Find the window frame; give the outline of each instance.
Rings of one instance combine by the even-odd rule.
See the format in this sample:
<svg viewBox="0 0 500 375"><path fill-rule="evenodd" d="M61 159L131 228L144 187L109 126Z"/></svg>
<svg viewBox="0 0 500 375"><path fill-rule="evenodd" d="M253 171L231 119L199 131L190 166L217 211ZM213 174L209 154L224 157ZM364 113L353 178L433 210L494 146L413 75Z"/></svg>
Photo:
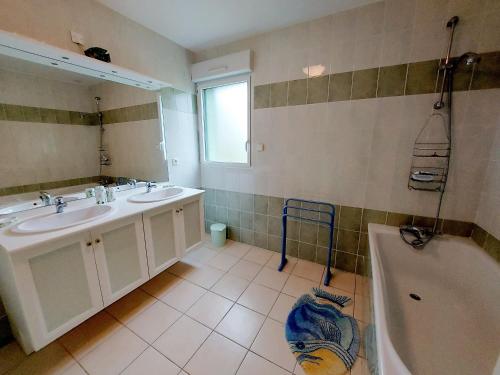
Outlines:
<svg viewBox="0 0 500 375"><path fill-rule="evenodd" d="M200 163L206 165L211 165L228 167L247 168L251 167L251 74L243 74L234 76L201 82L197 84L196 90L197 94L198 113L200 154ZM247 139L246 143L247 159L245 163L211 161L206 159L205 128L204 90L232 84L240 83L245 81L247 84Z"/></svg>

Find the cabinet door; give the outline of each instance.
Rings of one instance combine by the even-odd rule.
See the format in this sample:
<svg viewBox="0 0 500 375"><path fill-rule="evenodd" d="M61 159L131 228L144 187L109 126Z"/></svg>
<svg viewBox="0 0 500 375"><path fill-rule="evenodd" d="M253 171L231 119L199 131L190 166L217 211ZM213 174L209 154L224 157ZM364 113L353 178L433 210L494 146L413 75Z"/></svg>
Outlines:
<svg viewBox="0 0 500 375"><path fill-rule="evenodd" d="M15 260L16 273L20 279L19 285L24 289L21 293L33 340L33 349L37 350L82 322L103 308L103 304L90 234L86 233L55 241L32 250L22 259Z"/></svg>
<svg viewBox="0 0 500 375"><path fill-rule="evenodd" d="M203 227L201 219L202 207L199 199L192 202L186 203L182 206L181 210L183 219L184 233L184 246L186 252L192 248L200 243L202 238L202 229Z"/></svg>
<svg viewBox="0 0 500 375"><path fill-rule="evenodd" d="M175 215L177 215L179 210L172 207L153 210L147 213L143 214L144 230L148 260L149 271L151 278L172 265L178 260L178 230Z"/></svg>
<svg viewBox="0 0 500 375"><path fill-rule="evenodd" d="M142 219L141 215L132 217L100 227L97 231L91 231L94 245L96 261L103 298L105 307L136 288L149 279L146 256Z"/></svg>

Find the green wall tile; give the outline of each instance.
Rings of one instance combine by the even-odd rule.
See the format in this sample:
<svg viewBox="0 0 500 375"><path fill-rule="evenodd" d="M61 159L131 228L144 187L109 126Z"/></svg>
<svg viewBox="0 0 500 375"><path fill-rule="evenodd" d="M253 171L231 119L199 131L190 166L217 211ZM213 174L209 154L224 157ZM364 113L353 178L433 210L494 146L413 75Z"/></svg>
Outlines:
<svg viewBox="0 0 500 375"><path fill-rule="evenodd" d="M269 215L277 217L281 217L283 209L284 202L284 198L274 197L269 197L269 201L268 212Z"/></svg>
<svg viewBox="0 0 500 375"><path fill-rule="evenodd" d="M225 207L216 206L216 221L219 223L226 224L227 226L228 222L228 209Z"/></svg>
<svg viewBox="0 0 500 375"><path fill-rule="evenodd" d="M484 248L488 254L492 256L493 258L499 262L500 262L500 241L496 238L490 234L489 233L484 244Z"/></svg>
<svg viewBox="0 0 500 375"><path fill-rule="evenodd" d="M241 242L251 245L254 245L254 233L252 230L242 229L240 227L240 238Z"/></svg>
<svg viewBox="0 0 500 375"><path fill-rule="evenodd" d="M241 222L240 221L240 210L228 209L228 222L230 226L236 227L240 227Z"/></svg>
<svg viewBox="0 0 500 375"><path fill-rule="evenodd" d="M359 244L360 232L354 231L344 230L340 229L338 232L337 249L350 253L357 254Z"/></svg>
<svg viewBox="0 0 500 375"><path fill-rule="evenodd" d="M302 222L300 225L299 237L299 241L307 243L316 245L317 244L318 234L318 225L312 223Z"/></svg>
<svg viewBox="0 0 500 375"><path fill-rule="evenodd" d="M471 236L474 241L481 247L483 247L485 243L486 239L486 238L488 234L485 230L480 227L476 225L474 225L473 231Z"/></svg>
<svg viewBox="0 0 500 375"><path fill-rule="evenodd" d="M282 223L282 222L281 218L270 216L268 218L268 233L272 235L278 236L281 235Z"/></svg>
<svg viewBox="0 0 500 375"><path fill-rule="evenodd" d="M318 246L316 248L316 258L315 262L319 263L320 264L325 265L327 264L328 250L326 247L322 247ZM333 268L335 261L335 250L332 250L332 254L331 265Z"/></svg>
<svg viewBox="0 0 500 375"><path fill-rule="evenodd" d="M255 195L254 208L254 212L260 214L267 215L268 211L268 197L266 196L259 195Z"/></svg>
<svg viewBox="0 0 500 375"><path fill-rule="evenodd" d="M287 236L286 234L287 239L297 240L298 242L299 238L299 234L300 222L288 219L287 222Z"/></svg>
<svg viewBox="0 0 500 375"><path fill-rule="evenodd" d="M52 109L44 108L40 108L40 121L44 123L53 123L53 124L57 123L56 110Z"/></svg>
<svg viewBox="0 0 500 375"><path fill-rule="evenodd" d="M5 115L7 120L12 121L21 121L19 122L25 121L24 111L22 106L16 105L4 104Z"/></svg>
<svg viewBox="0 0 500 375"><path fill-rule="evenodd" d="M317 220L319 219L319 212L317 212L319 209L319 205L315 203L303 202L302 201L301 206L301 207L306 209L309 210L316 210L314 211L300 211L300 217L308 219Z"/></svg>
<svg viewBox="0 0 500 375"><path fill-rule="evenodd" d="M473 223L459 221L451 220L444 220L443 225L443 229L442 229L444 233L454 235L467 237L471 236L474 227Z"/></svg>
<svg viewBox="0 0 500 375"><path fill-rule="evenodd" d="M56 119L58 124L71 124L71 120L69 111L59 110L57 110L56 113Z"/></svg>
<svg viewBox="0 0 500 375"><path fill-rule="evenodd" d="M340 251L336 251L335 258L335 268L345 271L354 273L356 269L357 256L356 255Z"/></svg>
<svg viewBox="0 0 500 375"><path fill-rule="evenodd" d="M230 208L239 210L240 208L240 194L237 192L228 191L227 194L227 206Z"/></svg>
<svg viewBox="0 0 500 375"><path fill-rule="evenodd" d="M217 206L220 206L227 207L227 192L223 190L216 190L215 195L215 202Z"/></svg>
<svg viewBox="0 0 500 375"><path fill-rule="evenodd" d="M6 116L4 104L0 103L0 121L6 120L7 118Z"/></svg>
<svg viewBox="0 0 500 375"><path fill-rule="evenodd" d="M205 188L204 201L207 204L215 204L215 189Z"/></svg>
<svg viewBox="0 0 500 375"><path fill-rule="evenodd" d="M254 227L253 217L253 213L247 212L241 212L240 215L241 228L253 231Z"/></svg>
<svg viewBox="0 0 500 375"><path fill-rule="evenodd" d="M212 221L216 221L217 216L216 213L216 206L212 205L205 205L205 215L207 219Z"/></svg>
<svg viewBox="0 0 500 375"><path fill-rule="evenodd" d="M40 108L36 107L32 107L24 106L23 109L25 121L30 122L41 122Z"/></svg>
<svg viewBox="0 0 500 375"><path fill-rule="evenodd" d="M468 66L462 62L456 67L454 75L453 86L454 91L464 91L469 90L471 83L472 78L473 66ZM439 84L438 82L438 87L439 89L442 81L441 79Z"/></svg>
<svg viewBox="0 0 500 375"><path fill-rule="evenodd" d="M405 95L410 95L432 93L436 91L436 85L439 62L438 60L430 60L432 61L427 61L412 63L409 64L408 69L407 81L405 91Z"/></svg>
<svg viewBox="0 0 500 375"><path fill-rule="evenodd" d="M330 233L329 227L328 227L320 225L318 227L318 238L317 242L318 246L327 247L328 247L329 243L329 231ZM336 248L337 233L337 229L334 229L333 238L332 248Z"/></svg>
<svg viewBox="0 0 500 375"><path fill-rule="evenodd" d="M346 72L342 73L338 73L330 75L329 86L329 94L328 101L332 102L337 101L342 101L349 100L351 96L352 80L353 76L353 72Z"/></svg>
<svg viewBox="0 0 500 375"><path fill-rule="evenodd" d="M258 247L267 249L268 245L268 237L267 233L264 233L254 232L254 245Z"/></svg>
<svg viewBox="0 0 500 375"><path fill-rule="evenodd" d="M363 232L367 232L368 230L368 223L385 224L386 222L387 212L383 211L368 209L363 209L362 217L361 230Z"/></svg>
<svg viewBox="0 0 500 375"><path fill-rule="evenodd" d="M322 76L318 77L310 78L308 82L308 90L307 103L310 104L319 103L323 103L328 101L328 91L330 75L325 75L327 76Z"/></svg>
<svg viewBox="0 0 500 375"><path fill-rule="evenodd" d="M389 225L394 226L407 225L411 225L413 221L413 217L414 216L405 214L389 212L387 216L387 220L386 224Z"/></svg>
<svg viewBox="0 0 500 375"><path fill-rule="evenodd" d="M240 228L236 227L228 226L227 229L227 237L232 240L235 241L239 241L241 240L240 235Z"/></svg>
<svg viewBox="0 0 500 375"><path fill-rule="evenodd" d="M339 228L344 229L356 231L360 230L362 212L361 208L345 206L341 206L340 213Z"/></svg>
<svg viewBox="0 0 500 375"><path fill-rule="evenodd" d="M268 235L268 245L267 249L277 252L281 252L282 242L282 238L279 236L272 235Z"/></svg>
<svg viewBox="0 0 500 375"><path fill-rule="evenodd" d="M314 261L316 257L316 246L307 243L299 242L298 254L298 258L310 261Z"/></svg>
<svg viewBox="0 0 500 375"><path fill-rule="evenodd" d="M254 196L253 194L241 193L240 196L240 208L242 211L253 212L254 212Z"/></svg>
<svg viewBox="0 0 500 375"><path fill-rule="evenodd" d="M352 100L359 99L373 98L376 97L377 89L377 83L379 68L374 68L372 69L368 69L355 71L353 75L353 81L351 98Z"/></svg>
<svg viewBox="0 0 500 375"><path fill-rule="evenodd" d="M382 67L380 69L378 81L377 96L378 97L399 96L404 95L404 91L406 78L407 68L407 63L402 65L398 65Z"/></svg>
<svg viewBox="0 0 500 375"><path fill-rule="evenodd" d="M294 257L298 257L299 242L295 240L289 239L287 237L286 246L286 251L287 255Z"/></svg>
<svg viewBox="0 0 500 375"><path fill-rule="evenodd" d="M254 108L257 109L264 108L268 108L270 105L270 87L269 83L264 85L254 86Z"/></svg>
<svg viewBox="0 0 500 375"><path fill-rule="evenodd" d="M266 215L259 214L255 213L254 216L254 230L257 232L262 233L266 233L267 235L268 229L268 216Z"/></svg>
<svg viewBox="0 0 500 375"><path fill-rule="evenodd" d="M307 79L301 79L297 80L289 81L288 92L288 104L289 106L306 104L307 96Z"/></svg>
<svg viewBox="0 0 500 375"><path fill-rule="evenodd" d="M274 83L270 85L270 107L276 107L287 106L288 81L284 82Z"/></svg>
<svg viewBox="0 0 500 375"><path fill-rule="evenodd" d="M481 59L478 64L476 64L474 71L471 85L471 89L475 90L482 89L500 88L500 52L496 51L497 52L485 53L481 54Z"/></svg>

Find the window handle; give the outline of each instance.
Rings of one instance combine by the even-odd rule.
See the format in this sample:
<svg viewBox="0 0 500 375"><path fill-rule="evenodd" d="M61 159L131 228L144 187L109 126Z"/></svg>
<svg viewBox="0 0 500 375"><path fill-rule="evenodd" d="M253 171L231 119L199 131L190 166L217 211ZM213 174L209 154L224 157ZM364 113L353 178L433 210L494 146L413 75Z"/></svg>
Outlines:
<svg viewBox="0 0 500 375"><path fill-rule="evenodd" d="M247 153L249 151L250 141L247 140L245 143L245 149Z"/></svg>

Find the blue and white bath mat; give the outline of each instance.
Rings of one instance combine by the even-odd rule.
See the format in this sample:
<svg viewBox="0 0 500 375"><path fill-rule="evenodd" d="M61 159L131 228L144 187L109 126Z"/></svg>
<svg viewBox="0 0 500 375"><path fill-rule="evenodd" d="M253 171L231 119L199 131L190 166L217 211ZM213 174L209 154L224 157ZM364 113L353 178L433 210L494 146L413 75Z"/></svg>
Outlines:
<svg viewBox="0 0 500 375"><path fill-rule="evenodd" d="M305 294L298 299L289 314L286 324L286 338L293 353L307 375L339 375L347 373L352 367L358 355L360 340L359 329L356 320L352 317L344 314L333 305L343 307L352 300L348 297L334 295L314 287L311 294Z"/></svg>

